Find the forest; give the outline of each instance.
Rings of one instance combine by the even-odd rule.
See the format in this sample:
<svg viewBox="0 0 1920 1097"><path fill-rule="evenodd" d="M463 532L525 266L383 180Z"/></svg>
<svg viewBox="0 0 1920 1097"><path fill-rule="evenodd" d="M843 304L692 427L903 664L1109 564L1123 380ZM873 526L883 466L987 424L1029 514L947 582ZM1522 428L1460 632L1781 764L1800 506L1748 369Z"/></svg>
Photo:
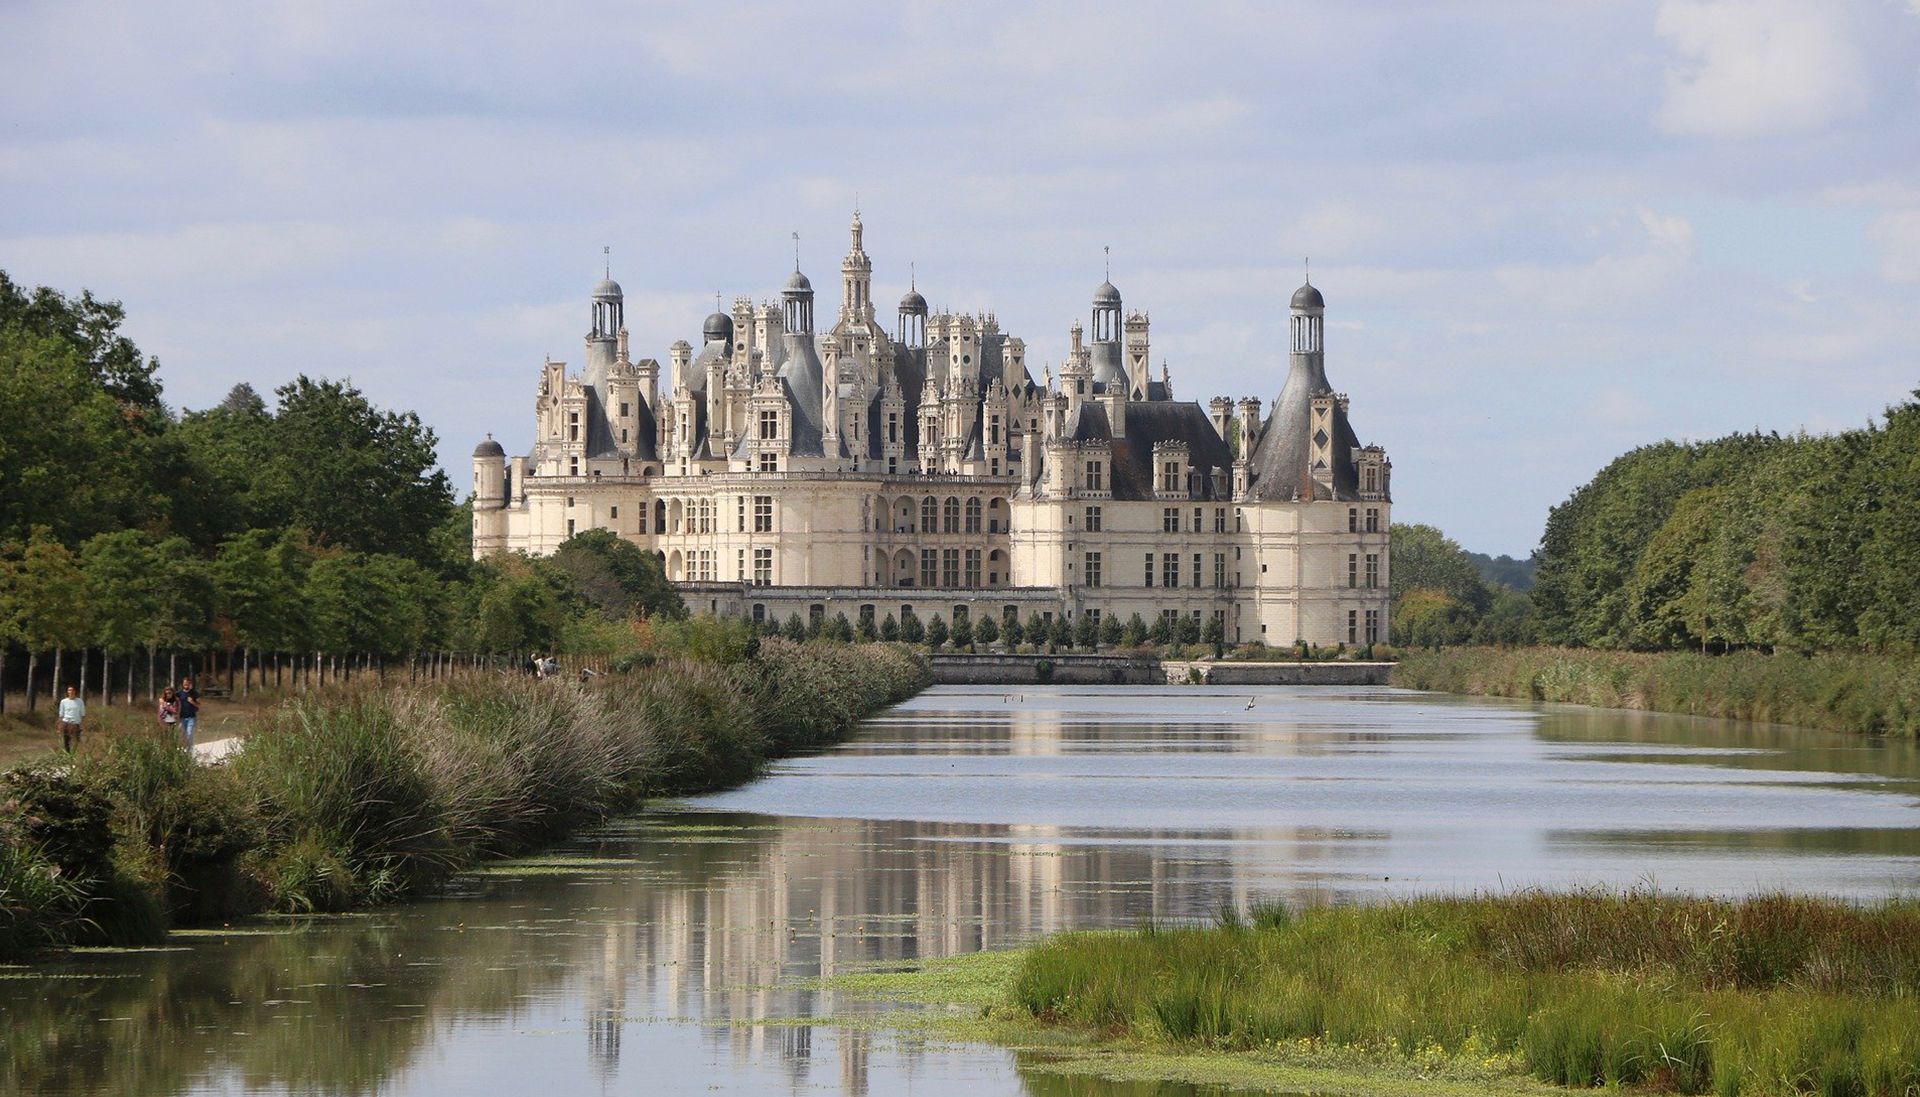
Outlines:
<svg viewBox="0 0 1920 1097"><path fill-rule="evenodd" d="M275 390L271 404L243 383L213 408L181 412L165 403L159 364L123 334L120 304L42 287L29 292L0 272L0 400L40 413L8 415L0 426L0 681L16 691L31 682L39 693L92 673L89 689L150 690L162 654L211 655L247 668L270 660L275 676L442 653L612 652L632 647L629 624L637 617L684 614L654 557L610 535L578 537L551 559L470 560L470 516L436 462L434 432L414 414L381 410L349 383L298 376Z"/></svg>
<svg viewBox="0 0 1920 1097"><path fill-rule="evenodd" d="M1920 650L1920 396L1889 408L1878 422L1830 435L1739 434L1702 442L1645 445L1616 459L1547 515L1531 595L1485 581L1469 555L1431 526L1395 526L1392 545L1393 635L1399 645L1534 643L1632 651L1692 650L1713 653L1738 650L1912 654Z"/></svg>

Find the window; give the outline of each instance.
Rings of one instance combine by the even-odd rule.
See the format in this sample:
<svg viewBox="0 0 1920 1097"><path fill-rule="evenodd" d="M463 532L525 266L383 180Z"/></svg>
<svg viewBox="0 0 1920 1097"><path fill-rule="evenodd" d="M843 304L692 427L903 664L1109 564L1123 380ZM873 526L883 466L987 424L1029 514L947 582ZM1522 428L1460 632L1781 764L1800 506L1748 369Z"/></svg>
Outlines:
<svg viewBox="0 0 1920 1097"><path fill-rule="evenodd" d="M566 496L566 506L573 507L576 501L574 496Z"/></svg>
<svg viewBox="0 0 1920 1097"><path fill-rule="evenodd" d="M624 418L630 416L630 405L626 402L621 402L619 406L619 415Z"/></svg>
<svg viewBox="0 0 1920 1097"><path fill-rule="evenodd" d="M579 413L572 411L569 415L569 441L579 441Z"/></svg>
<svg viewBox="0 0 1920 1097"><path fill-rule="evenodd" d="M811 626L819 626L824 620L825 607L823 604L815 603L809 605L809 612L808 619Z"/></svg>
<svg viewBox="0 0 1920 1097"><path fill-rule="evenodd" d="M1379 585L1379 556L1375 554L1367 554L1365 559L1366 573L1366 585L1368 589L1377 589Z"/></svg>
<svg viewBox="0 0 1920 1097"><path fill-rule="evenodd" d="M938 501L932 497L925 497L921 505L920 533L936 533L938 528Z"/></svg>
<svg viewBox="0 0 1920 1097"><path fill-rule="evenodd" d="M960 550L951 548L941 550L941 576L943 585L949 587L956 587L960 585Z"/></svg>
<svg viewBox="0 0 1920 1097"><path fill-rule="evenodd" d="M1170 589L1180 586L1180 560L1177 553L1166 553L1163 557L1163 586Z"/></svg>
<svg viewBox="0 0 1920 1097"><path fill-rule="evenodd" d="M569 475L574 476L579 476L579 461L578 457L569 457Z"/></svg>
<svg viewBox="0 0 1920 1097"><path fill-rule="evenodd" d="M1199 588L1203 586L1202 557L1200 553L1195 553L1192 558L1193 564L1193 573L1192 584L1195 588Z"/></svg>
<svg viewBox="0 0 1920 1097"><path fill-rule="evenodd" d="M1224 553L1216 552L1213 556L1213 586L1217 589L1225 588L1226 560Z"/></svg>
<svg viewBox="0 0 1920 1097"><path fill-rule="evenodd" d="M1167 492L1178 492L1181 488L1181 467L1179 462L1167 462L1162 464L1161 490Z"/></svg>
<svg viewBox="0 0 1920 1097"><path fill-rule="evenodd" d="M971 498L966 501L965 510L965 532L972 534L980 533L982 529L983 510L981 500L977 498Z"/></svg>
<svg viewBox="0 0 1920 1097"><path fill-rule="evenodd" d="M1365 610L1365 642L1370 645L1379 642L1379 611L1374 609Z"/></svg>
<svg viewBox="0 0 1920 1097"><path fill-rule="evenodd" d="M1102 552L1086 552L1084 556L1083 573L1085 586L1097 588L1102 586L1103 571L1102 558Z"/></svg>
<svg viewBox="0 0 1920 1097"><path fill-rule="evenodd" d="M778 472L778 459L777 454L770 452L764 452L760 454L759 471L766 473Z"/></svg>
<svg viewBox="0 0 1920 1097"><path fill-rule="evenodd" d="M1216 508L1214 512L1214 533L1226 533L1226 508Z"/></svg>
<svg viewBox="0 0 1920 1097"><path fill-rule="evenodd" d="M1367 508L1366 513L1366 531L1371 533L1374 532L1379 532L1379 508Z"/></svg>
<svg viewBox="0 0 1920 1097"><path fill-rule="evenodd" d="M1087 506L1085 512L1085 532L1101 532L1103 528L1103 511L1101 506Z"/></svg>
<svg viewBox="0 0 1920 1097"><path fill-rule="evenodd" d="M621 431L621 444L627 444L629 440L629 432L625 427Z"/></svg>
<svg viewBox="0 0 1920 1097"><path fill-rule="evenodd" d="M747 531L746 516L747 500L745 496L736 496L737 506L737 532L743 532Z"/></svg>
<svg viewBox="0 0 1920 1097"><path fill-rule="evenodd" d="M1000 420L998 416L994 416L990 418L989 437L989 445L996 446L1000 445Z"/></svg>
<svg viewBox="0 0 1920 1097"><path fill-rule="evenodd" d="M961 506L958 497L948 497L944 504L944 519L943 528L945 533L953 534L961 532Z"/></svg>
<svg viewBox="0 0 1920 1097"><path fill-rule="evenodd" d="M1202 532L1203 526L1203 508L1197 507L1193 509L1193 517L1192 532L1197 533Z"/></svg>
<svg viewBox="0 0 1920 1097"><path fill-rule="evenodd" d="M1347 565L1347 585L1350 590L1358 587L1358 554L1349 554Z"/></svg>
<svg viewBox="0 0 1920 1097"><path fill-rule="evenodd" d="M981 586L982 563L982 551L978 549L967 549L964 554L965 570L964 585L970 588L976 588Z"/></svg>
<svg viewBox="0 0 1920 1097"><path fill-rule="evenodd" d="M773 500L771 496L760 495L753 498L754 532L772 532L774 528Z"/></svg>
<svg viewBox="0 0 1920 1097"><path fill-rule="evenodd" d="M735 577L744 583L749 580L747 560L747 554L744 548L737 550Z"/></svg>
<svg viewBox="0 0 1920 1097"><path fill-rule="evenodd" d="M753 553L753 586L770 586L772 582L773 552L772 548L754 548Z"/></svg>
<svg viewBox="0 0 1920 1097"><path fill-rule="evenodd" d="M1154 586L1154 553L1145 553L1144 580L1144 586L1150 588Z"/></svg>
<svg viewBox="0 0 1920 1097"><path fill-rule="evenodd" d="M1348 532L1359 532L1358 519L1358 508L1349 508L1348 517Z"/></svg>
<svg viewBox="0 0 1920 1097"><path fill-rule="evenodd" d="M764 410L759 413L758 419L759 427L759 439L765 441L772 441L778 438L779 417L777 411Z"/></svg>
<svg viewBox="0 0 1920 1097"><path fill-rule="evenodd" d="M618 506L611 506L609 516L613 520L617 520L619 516L619 510Z"/></svg>
<svg viewBox="0 0 1920 1097"><path fill-rule="evenodd" d="M875 624L876 608L873 604L860 604L858 612L858 623L870 627Z"/></svg>
<svg viewBox="0 0 1920 1097"><path fill-rule="evenodd" d="M1088 461L1086 465L1086 488L1091 491L1104 491L1104 463L1100 461Z"/></svg>
<svg viewBox="0 0 1920 1097"><path fill-rule="evenodd" d="M757 623L763 623L766 619L766 607L764 603L754 603L751 612L753 621Z"/></svg>
<svg viewBox="0 0 1920 1097"><path fill-rule="evenodd" d="M923 587L933 587L937 585L938 573L938 557L937 550L929 548L921 549L920 558L920 582Z"/></svg>
<svg viewBox="0 0 1920 1097"><path fill-rule="evenodd" d="M1178 508L1163 508L1163 532L1170 533L1178 533L1180 526L1180 513Z"/></svg>
<svg viewBox="0 0 1920 1097"><path fill-rule="evenodd" d="M887 442L891 444L897 444L899 440L899 416L897 412L888 412Z"/></svg>
<svg viewBox="0 0 1920 1097"><path fill-rule="evenodd" d="M1358 643L1358 612L1350 609L1347 613L1347 643Z"/></svg>
<svg viewBox="0 0 1920 1097"><path fill-rule="evenodd" d="M1378 469L1370 464L1365 470L1365 479L1364 490L1368 492L1374 492L1378 491Z"/></svg>

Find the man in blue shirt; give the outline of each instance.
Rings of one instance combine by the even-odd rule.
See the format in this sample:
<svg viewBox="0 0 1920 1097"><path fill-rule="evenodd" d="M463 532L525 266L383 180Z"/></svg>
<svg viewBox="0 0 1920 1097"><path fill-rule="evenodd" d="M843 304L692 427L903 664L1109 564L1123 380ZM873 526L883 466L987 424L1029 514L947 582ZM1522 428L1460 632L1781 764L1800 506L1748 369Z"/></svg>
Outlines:
<svg viewBox="0 0 1920 1097"><path fill-rule="evenodd" d="M191 677L182 678L177 695L179 706L179 720L184 736L186 746L189 751L193 750L196 724L200 701L200 696Z"/></svg>

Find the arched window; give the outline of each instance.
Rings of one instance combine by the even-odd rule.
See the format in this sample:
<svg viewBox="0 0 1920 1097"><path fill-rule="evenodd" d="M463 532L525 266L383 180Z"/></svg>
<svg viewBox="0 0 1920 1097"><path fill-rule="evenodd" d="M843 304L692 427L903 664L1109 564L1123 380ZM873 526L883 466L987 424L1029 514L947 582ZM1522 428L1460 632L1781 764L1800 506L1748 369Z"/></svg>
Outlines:
<svg viewBox="0 0 1920 1097"><path fill-rule="evenodd" d="M982 529L982 519L983 509L981 500L977 498L970 498L966 501L965 518L965 533L980 533Z"/></svg>
<svg viewBox="0 0 1920 1097"><path fill-rule="evenodd" d="M921 505L921 533L934 533L938 531L938 501L930 496L923 499Z"/></svg>
<svg viewBox="0 0 1920 1097"><path fill-rule="evenodd" d="M956 497L949 497L945 500L944 515L944 533L960 533L961 512L960 500Z"/></svg>

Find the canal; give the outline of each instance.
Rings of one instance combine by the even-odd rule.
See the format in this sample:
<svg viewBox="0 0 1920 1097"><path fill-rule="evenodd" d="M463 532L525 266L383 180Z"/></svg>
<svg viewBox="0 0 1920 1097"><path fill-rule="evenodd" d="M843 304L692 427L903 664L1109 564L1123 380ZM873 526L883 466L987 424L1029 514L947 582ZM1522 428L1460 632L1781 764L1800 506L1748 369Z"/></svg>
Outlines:
<svg viewBox="0 0 1920 1097"><path fill-rule="evenodd" d="M1223 903L1356 901L1410 893L1604 885L1727 894L1786 889L1871 898L1920 887L1920 754L1913 745L1679 717L1467 700L1381 688L939 688L881 716L841 749L783 763L758 783L613 824L540 857L466 876L447 897L347 918L283 921L181 934L164 950L83 952L48 966L0 971L0 1091L33 1094L878 1094L1114 1097L1194 1092L1065 1079L1031 1070L1001 1049L950 1044L857 1019L882 1007L822 988L817 980L891 962L1015 946L1056 930L1209 918Z"/></svg>

